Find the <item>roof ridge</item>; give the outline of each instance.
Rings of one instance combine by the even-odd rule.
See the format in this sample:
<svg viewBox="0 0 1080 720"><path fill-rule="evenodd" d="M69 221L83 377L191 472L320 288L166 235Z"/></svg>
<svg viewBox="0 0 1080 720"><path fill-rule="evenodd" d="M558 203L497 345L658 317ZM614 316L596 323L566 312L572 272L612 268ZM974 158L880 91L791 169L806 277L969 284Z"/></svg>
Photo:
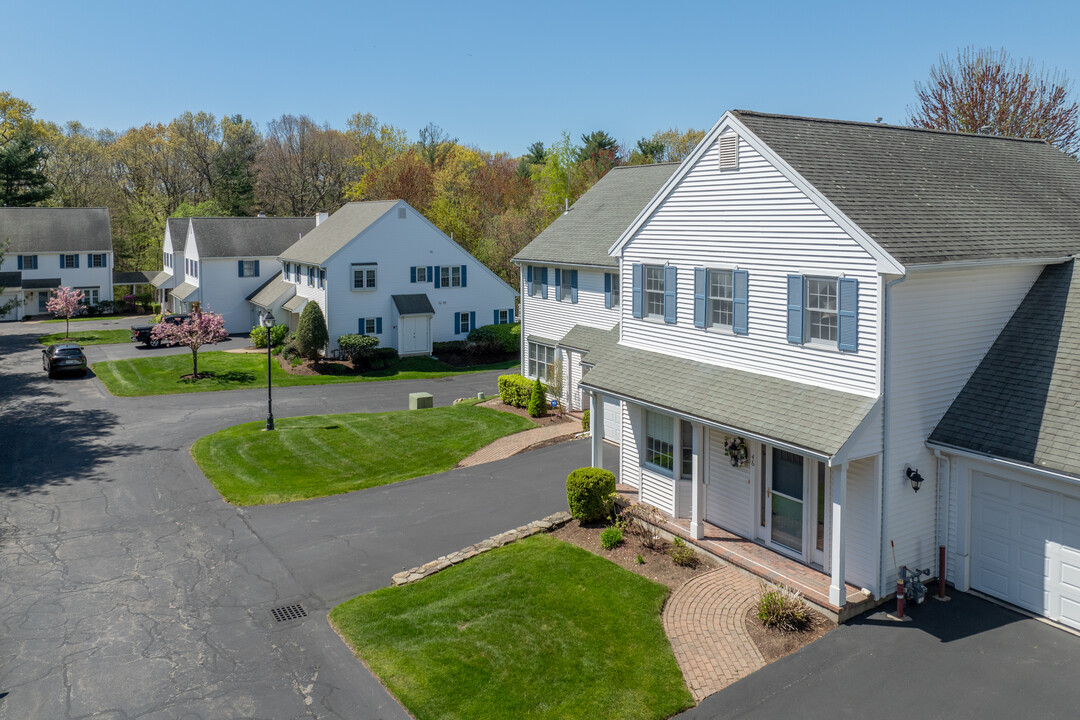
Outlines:
<svg viewBox="0 0 1080 720"><path fill-rule="evenodd" d="M1037 138L1025 138L1001 135L995 135L909 126L875 122L834 119L771 113L749 110L736 109L731 111L739 116L750 116L801 121L825 124L846 125L859 126L910 132L929 133L961 137L980 138L990 140L1013 141L1049 145L1048 141Z"/></svg>

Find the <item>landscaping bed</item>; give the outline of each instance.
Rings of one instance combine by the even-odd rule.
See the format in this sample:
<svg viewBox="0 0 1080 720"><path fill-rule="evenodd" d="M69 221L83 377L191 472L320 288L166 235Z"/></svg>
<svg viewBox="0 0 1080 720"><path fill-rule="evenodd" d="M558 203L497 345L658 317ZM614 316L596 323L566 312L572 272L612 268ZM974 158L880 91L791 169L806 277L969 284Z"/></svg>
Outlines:
<svg viewBox="0 0 1080 720"><path fill-rule="evenodd" d="M786 632L766 627L757 616L757 607L752 607L747 613L745 620L748 634L767 664L786 656L819 639L838 626L815 611L809 611L811 618L810 625L802 631Z"/></svg>
<svg viewBox="0 0 1080 720"><path fill-rule="evenodd" d="M313 498L364 489L451 469L463 458L496 439L534 426L530 421L508 414L464 404L455 406L412 411L314 416L277 419L274 432L266 432L264 422L245 423L199 439L190 450L197 464L226 501L240 505L272 504Z"/></svg>
<svg viewBox="0 0 1080 720"><path fill-rule="evenodd" d="M548 535L536 535L483 554L413 584L387 588L348 601L330 611L330 622L357 655L412 715L418 719L513 718L585 718L611 717L650 720L667 718L693 704L662 626L660 614L669 587L626 572L612 563Z"/></svg>
<svg viewBox="0 0 1080 720"><path fill-rule="evenodd" d="M466 365L451 365L433 357L423 356L407 357L397 361L388 367L377 370L371 370L357 367L351 360L333 360L321 359L317 361L303 360L295 364L279 355L278 362L281 368L290 375L299 376L366 376L373 377L381 374L398 372L405 368L411 371L452 372L456 369L469 371L500 370L516 367L518 362L516 355L497 362Z"/></svg>

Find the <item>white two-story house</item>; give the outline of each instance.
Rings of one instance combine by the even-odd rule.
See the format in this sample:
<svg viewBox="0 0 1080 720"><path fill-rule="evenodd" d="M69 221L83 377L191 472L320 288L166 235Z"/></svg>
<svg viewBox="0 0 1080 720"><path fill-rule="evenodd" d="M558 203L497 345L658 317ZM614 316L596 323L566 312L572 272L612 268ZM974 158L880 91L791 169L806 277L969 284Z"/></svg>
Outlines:
<svg viewBox="0 0 1080 720"><path fill-rule="evenodd" d="M317 301L327 322L331 351L337 347L337 337L348 334L363 334L379 338L381 347L394 347L403 355L431 354L433 342L464 340L475 326L513 322L517 292L404 201L349 202L280 254L281 274L248 298L254 308L287 314L290 328L295 328L305 304Z"/></svg>
<svg viewBox="0 0 1080 720"><path fill-rule="evenodd" d="M114 264L109 212L107 208L54 208L21 207L17 208L0 208L0 243L7 242L0 270L4 275L4 298L0 301L17 300L17 306L1 319L12 320L35 314L46 313L46 304L51 292L60 287L69 287L83 291L87 306L113 299L112 275Z"/></svg>
<svg viewBox="0 0 1080 720"><path fill-rule="evenodd" d="M562 372L562 396L558 400L571 411L587 409L588 401L577 387L582 374L582 359L594 340L619 323L621 304L619 259L607 251L678 167L675 163L617 167L610 171L513 258L521 270L522 373L531 378L539 377L549 384L557 367ZM605 437L616 443L621 435L621 412L619 399L607 396Z"/></svg>
<svg viewBox="0 0 1080 720"><path fill-rule="evenodd" d="M162 270L155 274L150 283L157 293L156 301L160 303L164 312L171 312L173 307L172 294L175 289L184 282L185 267L184 256L190 218L167 218L163 243Z"/></svg>
<svg viewBox="0 0 1080 720"><path fill-rule="evenodd" d="M937 571L938 548L948 548L947 578L959 588L981 590L1073 626L1079 625L1080 491L1080 459L1060 450L1072 436L1061 429L1068 396L1045 356L1042 375L1012 365L1008 383L1014 393L1053 396L1056 417L1040 415L1031 401L1022 422L1008 427L977 409L1002 402L1000 395L1010 336L1032 329L1024 314L1060 308L1035 334L1048 358L1047 322L1063 337L1072 257L1080 248L1080 165L1043 142L734 111L725 114L608 250L621 263L620 323L590 347L578 389L590 393L594 429L602 429L607 397L622 401L619 481L671 517L687 518L690 537L731 536L771 551L775 561L756 561L764 573L795 563L828 578L828 606L842 614L854 586L879 599L895 590L895 563ZM990 427L1013 444L984 442ZM968 383L982 361L988 381ZM1023 551L1007 549L1032 530ZM938 426L952 405L952 422ZM994 342L1007 347L987 357ZM1056 305L1041 301L1056 291ZM1052 429L1033 427L1041 417Z"/></svg>

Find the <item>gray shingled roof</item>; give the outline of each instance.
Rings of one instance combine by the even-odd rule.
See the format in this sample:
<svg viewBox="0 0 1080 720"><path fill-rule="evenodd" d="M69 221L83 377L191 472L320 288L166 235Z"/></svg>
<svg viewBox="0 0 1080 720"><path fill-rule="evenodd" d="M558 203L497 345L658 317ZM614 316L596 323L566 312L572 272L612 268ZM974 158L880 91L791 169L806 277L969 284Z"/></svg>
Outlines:
<svg viewBox="0 0 1080 720"><path fill-rule="evenodd" d="M680 413L831 457L835 455L873 407L876 399L638 349L617 344L618 328L584 359L595 366L581 379L581 385Z"/></svg>
<svg viewBox="0 0 1080 720"><path fill-rule="evenodd" d="M884 249L904 265L967 260L1027 257L1061 257L1080 252L1080 163L1041 141L916 129L904 127L733 111L734 115Z"/></svg>
<svg viewBox="0 0 1080 720"><path fill-rule="evenodd" d="M392 295L392 299L397 309L399 315L411 315L434 314L435 311L427 295L421 294Z"/></svg>
<svg viewBox="0 0 1080 720"><path fill-rule="evenodd" d="M171 294L172 296L181 300L186 300L189 296L193 294L198 287L190 283L185 282L173 289Z"/></svg>
<svg viewBox="0 0 1080 720"><path fill-rule="evenodd" d="M158 273L155 271L113 271L113 285L150 284Z"/></svg>
<svg viewBox="0 0 1080 720"><path fill-rule="evenodd" d="M299 240L301 236L315 228L315 218L279 218L257 217L231 218L191 218L194 236L200 258L276 257Z"/></svg>
<svg viewBox="0 0 1080 720"><path fill-rule="evenodd" d="M299 312L307 304L308 300L306 297L296 295L282 305L284 309L290 312Z"/></svg>
<svg viewBox="0 0 1080 720"><path fill-rule="evenodd" d="M22 288L25 290L42 290L59 288L61 285L61 278L33 278L22 280Z"/></svg>
<svg viewBox="0 0 1080 720"><path fill-rule="evenodd" d="M304 235L301 239L279 253L281 259L317 265L322 265L335 253L378 220L397 204L397 200L348 203L331 215L316 228Z"/></svg>
<svg viewBox="0 0 1080 720"><path fill-rule="evenodd" d="M18 271L11 271L9 272L0 272L0 289L7 290L17 290L21 289L22 279L22 273Z"/></svg>
<svg viewBox="0 0 1080 720"><path fill-rule="evenodd" d="M1074 261L1046 267L928 440L933 444L955 447L1080 476L1080 424L1076 408L1080 407L1080 277Z"/></svg>
<svg viewBox="0 0 1080 720"><path fill-rule="evenodd" d="M112 244L109 213L108 208L74 208L0 207L0 243L7 239L11 242L7 249L8 254L59 252L112 252Z"/></svg>
<svg viewBox="0 0 1080 720"><path fill-rule="evenodd" d="M160 288L166 284L169 281L174 278L174 275L163 270L154 275L154 276L150 281L155 288Z"/></svg>
<svg viewBox="0 0 1080 720"><path fill-rule="evenodd" d="M558 343L560 347L573 350L582 351L587 353L609 344L612 337L618 339L618 325L613 331L596 328L579 324L574 326Z"/></svg>
<svg viewBox="0 0 1080 720"><path fill-rule="evenodd" d="M623 166L612 169L594 185L565 213L558 218L517 254L514 260L518 262L545 262L610 267L618 267L618 258L609 256L607 251L620 237L678 167L677 163Z"/></svg>
<svg viewBox="0 0 1080 720"><path fill-rule="evenodd" d="M267 308L273 305L277 300L290 291L294 295L296 286L294 283L284 281L282 273L279 271L250 294L245 299L260 307Z"/></svg>
<svg viewBox="0 0 1080 720"><path fill-rule="evenodd" d="M168 218L167 222L174 253L183 253L185 249L188 226L190 222L190 218Z"/></svg>

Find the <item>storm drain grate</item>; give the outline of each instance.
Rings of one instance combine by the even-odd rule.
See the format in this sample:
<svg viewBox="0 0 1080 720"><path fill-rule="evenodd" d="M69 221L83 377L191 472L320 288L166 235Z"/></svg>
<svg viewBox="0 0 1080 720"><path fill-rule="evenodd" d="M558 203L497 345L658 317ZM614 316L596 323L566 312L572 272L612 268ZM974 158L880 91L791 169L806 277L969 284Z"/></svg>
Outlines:
<svg viewBox="0 0 1080 720"><path fill-rule="evenodd" d="M303 618L308 615L301 605L295 604L271 609L271 614L276 622L283 622Z"/></svg>

